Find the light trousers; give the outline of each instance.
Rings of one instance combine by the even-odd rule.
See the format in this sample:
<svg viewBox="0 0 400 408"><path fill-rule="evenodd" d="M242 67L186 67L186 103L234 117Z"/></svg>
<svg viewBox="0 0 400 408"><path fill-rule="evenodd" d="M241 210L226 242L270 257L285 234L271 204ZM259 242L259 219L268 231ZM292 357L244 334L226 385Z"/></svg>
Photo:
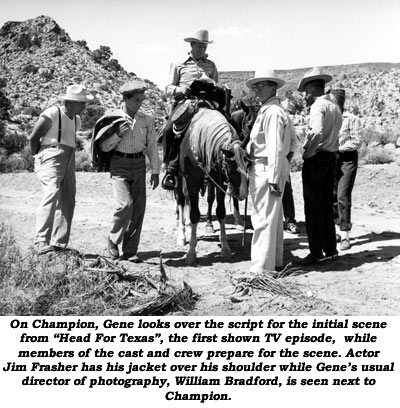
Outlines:
<svg viewBox="0 0 400 408"><path fill-rule="evenodd" d="M41 183L43 191L43 197L40 203L37 215L35 243L44 242L57 247L65 248L69 241L71 228L75 205L76 186L75 169L75 149L71 147L63 145L52 147L42 148L39 153L35 156L35 171Z"/></svg>
<svg viewBox="0 0 400 408"><path fill-rule="evenodd" d="M282 196L278 197L271 194L268 182L266 163L260 162L255 162L250 169L250 184L249 182L250 194L253 208L251 218L254 230L253 234L251 250L251 271L255 273L266 271L275 271L275 268L283 266L283 225L282 221L283 217ZM281 185L279 185L280 191L283 191L286 179L282 180Z"/></svg>

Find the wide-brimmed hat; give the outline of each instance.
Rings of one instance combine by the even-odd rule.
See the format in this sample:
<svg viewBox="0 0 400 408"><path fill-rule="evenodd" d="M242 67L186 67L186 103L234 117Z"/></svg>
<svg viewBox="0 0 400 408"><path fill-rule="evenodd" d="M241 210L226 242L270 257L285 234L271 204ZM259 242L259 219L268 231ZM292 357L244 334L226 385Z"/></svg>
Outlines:
<svg viewBox="0 0 400 408"><path fill-rule="evenodd" d="M255 84L260 82L269 81L273 82L277 84L277 89L283 87L286 83L287 82L283 79L278 77L276 73L273 69L265 68L254 71L256 72L254 78L250 79L251 80L246 81L246 85L249 89L250 88Z"/></svg>
<svg viewBox="0 0 400 408"><path fill-rule="evenodd" d="M191 36L183 39L186 42L198 42L206 44L212 44L215 42L213 41L209 41L209 35L208 30L199 30Z"/></svg>
<svg viewBox="0 0 400 408"><path fill-rule="evenodd" d="M93 96L87 94L86 88L83 85L75 84L74 85L68 86L66 91L66 95L60 96L60 100L76 102L87 102L93 99Z"/></svg>
<svg viewBox="0 0 400 408"><path fill-rule="evenodd" d="M315 80L320 80L324 81L325 84L331 81L332 80L332 76L328 74L323 74L320 68L318 67L314 67L305 73L304 77L300 80L298 87L298 91L300 92L304 92L304 86L308 83Z"/></svg>

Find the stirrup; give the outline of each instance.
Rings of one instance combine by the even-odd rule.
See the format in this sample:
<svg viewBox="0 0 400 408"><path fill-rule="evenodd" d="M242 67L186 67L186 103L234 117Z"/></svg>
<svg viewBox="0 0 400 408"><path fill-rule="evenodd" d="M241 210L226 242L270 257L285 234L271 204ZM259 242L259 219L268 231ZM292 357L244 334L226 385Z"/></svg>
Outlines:
<svg viewBox="0 0 400 408"><path fill-rule="evenodd" d="M178 181L177 177L172 174L166 173L163 178L161 185L163 189L168 190L175 190L178 186Z"/></svg>

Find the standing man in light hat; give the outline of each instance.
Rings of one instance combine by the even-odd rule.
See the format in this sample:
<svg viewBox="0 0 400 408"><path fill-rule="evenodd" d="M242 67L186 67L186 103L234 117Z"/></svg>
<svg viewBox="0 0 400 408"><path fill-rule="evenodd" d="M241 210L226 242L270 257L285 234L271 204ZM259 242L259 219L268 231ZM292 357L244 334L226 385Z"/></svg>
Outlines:
<svg viewBox="0 0 400 408"><path fill-rule="evenodd" d="M43 191L43 198L39 206L37 217L35 242L39 255L66 248L68 244L75 205L76 184L75 173L75 158L76 132L81 126L81 120L79 115L85 107L85 103L93 98L87 95L85 86L76 84L67 87L66 95L60 97L64 102L64 106L60 107L54 106L47 109L41 114L30 136L31 153L35 156L35 171L42 185Z"/></svg>
<svg viewBox="0 0 400 408"><path fill-rule="evenodd" d="M166 94L173 98L171 113L178 102L190 96L192 91L190 87L193 82L197 79L206 77L209 78L211 83L218 83L218 72L215 63L209 59L206 53L208 45L214 43L209 38L209 34L207 30L200 30L183 40L190 43L191 50L187 59L179 63L173 63L170 68L169 83L166 87ZM166 189L173 189L176 185L176 176L178 168L179 152L179 141L174 142L174 134L172 130L171 114L162 134L163 135L164 160L166 167L166 174L162 183L162 187Z"/></svg>
<svg viewBox="0 0 400 408"><path fill-rule="evenodd" d="M285 85L285 81L277 76L276 72L270 69L256 70L255 77L246 82L247 87L253 90L262 104L255 123L252 129L247 149L251 160L250 173L250 192L253 208L251 217L254 230L251 249L251 271L255 273L269 273L274 275L276 270L280 270L283 266L283 225L282 194L290 172L288 157L290 150L291 134L293 127L287 114L282 107L276 91Z"/></svg>
<svg viewBox="0 0 400 408"><path fill-rule="evenodd" d="M322 73L320 68L313 68L306 73L299 83L298 92L304 92L307 105L310 106L309 125L304 145L302 176L305 218L310 253L298 262L305 265L313 265L326 260L333 260L337 257L336 238L333 209L333 197L336 160L336 153L339 147L338 137L342 122L342 114L339 107L330 96L324 94L326 84L332 80L332 76Z"/></svg>
<svg viewBox="0 0 400 408"><path fill-rule="evenodd" d="M136 80L123 84L119 90L123 97L123 107L112 113L125 119L116 128L116 132L102 142L101 149L106 152L115 149L111 160L110 167L115 202L115 206L110 233L108 239L108 253L115 260L122 255L122 259L135 263L142 262L137 254L146 206L146 167L145 154L148 158L152 172L150 179L150 184L153 190L158 186L160 162L157 146L157 137L153 118L139 110L145 98L145 92L148 86L144 82ZM121 255L118 247L123 249Z"/></svg>

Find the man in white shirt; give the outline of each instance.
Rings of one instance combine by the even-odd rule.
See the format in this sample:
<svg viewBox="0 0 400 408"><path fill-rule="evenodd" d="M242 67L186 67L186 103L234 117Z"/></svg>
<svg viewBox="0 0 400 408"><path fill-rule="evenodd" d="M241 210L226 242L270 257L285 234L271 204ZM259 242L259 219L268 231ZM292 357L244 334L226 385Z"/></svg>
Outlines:
<svg viewBox="0 0 400 408"><path fill-rule="evenodd" d="M276 95L278 89L284 86L285 82L271 69L256 71L254 78L246 82L247 86L254 91L262 104L250 135L250 139L247 148L251 161L249 176L250 181L249 185L253 209L251 217L254 230L251 251L251 265L250 270L255 273L266 273L274 276L276 270L280 270L283 266L283 225L282 194L290 171L288 157L290 149L290 133L293 128L290 119L282 107L279 99Z"/></svg>
<svg viewBox="0 0 400 408"><path fill-rule="evenodd" d="M66 95L59 98L64 101L64 106L60 107L54 106L47 109L41 114L30 136L31 153L35 156L35 171L42 185L43 191L43 198L39 206L37 217L35 242L39 255L45 254L57 250L65 249L68 245L75 204L76 185L75 172L75 146L76 132L81 126L81 121L79 115L83 110L86 104L91 98L87 96L85 87L80 84L67 87Z"/></svg>

